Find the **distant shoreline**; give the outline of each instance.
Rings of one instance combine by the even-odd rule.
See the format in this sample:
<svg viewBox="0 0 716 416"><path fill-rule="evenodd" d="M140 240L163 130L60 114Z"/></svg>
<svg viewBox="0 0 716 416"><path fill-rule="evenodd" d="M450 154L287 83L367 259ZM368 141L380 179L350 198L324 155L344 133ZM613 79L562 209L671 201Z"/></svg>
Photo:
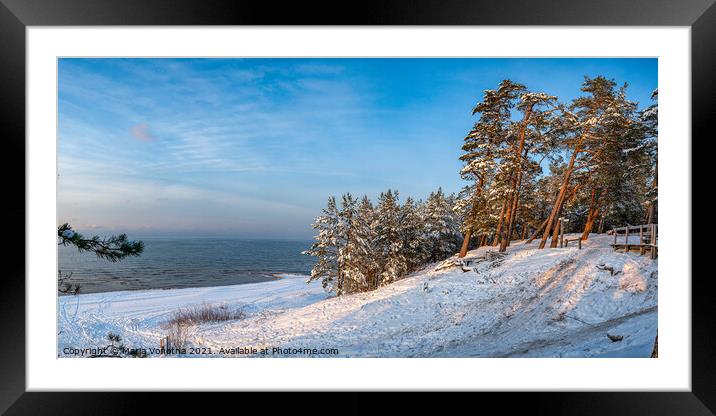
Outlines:
<svg viewBox="0 0 716 416"><path fill-rule="evenodd" d="M267 273L269 272L260 274L267 278L264 280L246 282L231 284L221 284L189 285L174 287L160 287L134 288L115 290L81 292L76 295L64 293L58 293L58 297L88 295L108 293L117 294L123 292L135 292L158 291L206 288L219 288L224 287L228 288L238 286L258 284L286 279L293 279L302 278L307 280L310 276L296 273Z"/></svg>

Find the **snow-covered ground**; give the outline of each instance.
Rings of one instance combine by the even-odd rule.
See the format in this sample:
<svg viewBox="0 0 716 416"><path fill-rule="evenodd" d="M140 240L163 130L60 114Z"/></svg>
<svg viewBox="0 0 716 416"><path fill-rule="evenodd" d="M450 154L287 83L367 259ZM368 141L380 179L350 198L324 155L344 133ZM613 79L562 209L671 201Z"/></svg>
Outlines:
<svg viewBox="0 0 716 416"><path fill-rule="evenodd" d="M538 250L536 241L529 245L514 241L505 257L485 253L496 249L488 246L471 251L466 259L471 261L468 267L452 267L437 271L433 265L402 280L372 292L336 297L326 295L318 282L306 285L304 276L285 276L277 281L221 287L115 292L59 297L58 356L69 356L67 348L81 349L106 345L108 332L120 335L126 347L155 349L167 331L165 324L173 312L181 308L207 304L243 309L248 315L244 319L192 326L188 333L189 344L216 355L217 351L244 348L237 356L247 356L246 349L268 348L269 356L296 356L295 349L337 349L338 356L385 357L646 357L650 355L657 328L657 261L635 253L616 253L608 246L614 237L592 235L580 251L575 247ZM613 342L607 335L624 337L619 341ZM333 352L317 356L335 356ZM274 353L275 346L284 350Z"/></svg>

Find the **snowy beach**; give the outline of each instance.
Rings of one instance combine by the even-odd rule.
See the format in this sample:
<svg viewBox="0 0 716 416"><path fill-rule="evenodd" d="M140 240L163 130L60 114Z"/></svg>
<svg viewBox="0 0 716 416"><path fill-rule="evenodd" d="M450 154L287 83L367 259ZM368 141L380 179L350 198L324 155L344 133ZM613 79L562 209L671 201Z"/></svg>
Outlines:
<svg viewBox="0 0 716 416"><path fill-rule="evenodd" d="M308 356L378 357L649 357L657 330L658 261L635 253L614 252L609 245L613 237L593 234L582 246L542 250L537 249L538 240L526 246L521 240L513 242L504 256L496 253L497 247L483 247L469 252L463 265L434 270L440 263L431 264L403 279L369 292L345 295L336 297L325 292L318 281L306 285L307 276L285 275L278 280L229 286L160 290L123 291L62 296L58 300L58 357L81 356L76 351L108 345L108 333L119 335L125 347L149 350L148 357L296 356L291 350L317 350L326 352ZM219 307L242 311L242 319L196 324L187 328L186 347L200 350L201 354L151 354L167 334L166 324L179 309L204 306ZM265 355L245 352L278 348L280 352Z"/></svg>

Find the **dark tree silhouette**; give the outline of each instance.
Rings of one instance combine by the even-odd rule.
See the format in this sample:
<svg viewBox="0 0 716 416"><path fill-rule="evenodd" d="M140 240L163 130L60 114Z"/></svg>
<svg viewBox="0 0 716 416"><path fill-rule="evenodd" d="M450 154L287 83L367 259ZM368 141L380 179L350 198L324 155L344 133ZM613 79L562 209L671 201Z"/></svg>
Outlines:
<svg viewBox="0 0 716 416"><path fill-rule="evenodd" d="M129 241L126 234L114 235L107 238L101 238L97 235L87 239L81 234L74 231L68 223L64 223L58 229L58 245L69 246L73 246L77 248L79 252L92 252L98 257L112 262L116 262L130 256L140 256L144 249L144 245L142 241ZM80 285L73 285L70 281L72 277L72 273L64 274L58 269L58 291L61 293L78 295L80 291Z"/></svg>
<svg viewBox="0 0 716 416"><path fill-rule="evenodd" d="M139 256L143 252L144 246L143 241L130 241L126 234L114 235L103 239L96 235L90 238L85 238L82 234L75 232L69 224L66 223L58 227L58 233L59 245L67 246L69 245L74 246L81 252L93 252L98 257L112 262L116 262L130 256Z"/></svg>

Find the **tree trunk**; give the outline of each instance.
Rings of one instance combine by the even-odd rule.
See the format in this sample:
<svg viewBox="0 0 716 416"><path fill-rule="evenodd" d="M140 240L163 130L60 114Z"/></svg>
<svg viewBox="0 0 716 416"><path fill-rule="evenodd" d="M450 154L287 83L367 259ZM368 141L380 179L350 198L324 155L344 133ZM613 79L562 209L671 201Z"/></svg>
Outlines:
<svg viewBox="0 0 716 416"><path fill-rule="evenodd" d="M593 227L593 224L599 212L599 208L595 208L594 212L591 209L586 223L583 233L581 237L581 240L588 240L588 237Z"/></svg>
<svg viewBox="0 0 716 416"><path fill-rule="evenodd" d="M588 211L588 215L584 230L580 240L588 240L589 232L590 234L594 222L599 213L599 201L601 197L597 190L598 189L593 189L591 195L590 206Z"/></svg>
<svg viewBox="0 0 716 416"><path fill-rule="evenodd" d="M527 231L527 224L524 224L522 228L522 234L520 239L523 240L525 240L526 235Z"/></svg>
<svg viewBox="0 0 716 416"><path fill-rule="evenodd" d="M560 216L558 219L553 231L551 240L550 244L550 248L556 248L558 244L559 239L559 235L561 230L562 221Z"/></svg>
<svg viewBox="0 0 716 416"><path fill-rule="evenodd" d="M574 168L577 156L581 151L581 146L577 145L570 159L570 161L564 175L563 182L560 188L558 196L552 209L549 217L541 240L539 246L540 250L544 248L547 240L554 228L558 217L559 216L566 193ZM552 249L557 245L551 245ZM556 242L554 239L553 244Z"/></svg>
<svg viewBox="0 0 716 416"><path fill-rule="evenodd" d="M652 201L650 201L649 206L647 212L646 224L650 224L654 223L656 204ZM652 185L652 189L656 189L658 185L658 160L655 167L653 184Z"/></svg>
<svg viewBox="0 0 716 416"><path fill-rule="evenodd" d="M499 242L499 237L501 232L503 221L504 216L506 208L506 201L502 206L498 223L493 240L492 244L493 246L497 246Z"/></svg>
<svg viewBox="0 0 716 416"><path fill-rule="evenodd" d="M650 359L651 358L658 358L658 330L656 335L655 340L653 347L653 348Z"/></svg>
<svg viewBox="0 0 716 416"><path fill-rule="evenodd" d="M534 104L530 104L526 110L520 129L519 138L519 144L515 152L516 159L517 171L513 176L512 185L507 201L508 209L506 219L506 233L503 233L503 237L501 242L499 251L504 252L509 244L511 238L519 195L519 189L521 185L522 175L522 167L523 149L526 157L527 149L525 149L525 135Z"/></svg>
<svg viewBox="0 0 716 416"><path fill-rule="evenodd" d="M459 255L459 259L465 257L468 251L469 242L471 237L472 231L472 227L470 227L465 234L461 248Z"/></svg>
<svg viewBox="0 0 716 416"><path fill-rule="evenodd" d="M542 249L545 247L547 238L549 237L551 230L554 226L562 208L565 196L574 168L577 157L582 150L582 144L591 128L591 126L581 133L579 139L572 154L567 169L566 169L562 185L557 199L550 214L549 219L540 243L539 248ZM592 115L595 111L591 111ZM551 247L555 247L552 244Z"/></svg>
<svg viewBox="0 0 716 416"><path fill-rule="evenodd" d="M569 186L569 182L574 172L574 164L577 160L577 156L582 152L582 145L584 141L592 128L591 124L581 133L577 141L569 161L567 168L564 173L564 178L562 182L562 185L559 190L559 195L552 208L543 234L539 244L539 248L544 248L550 233L554 227L563 205L565 195ZM597 109L597 105L590 110L588 117L593 117ZM556 247L554 239L549 247Z"/></svg>
<svg viewBox="0 0 716 416"><path fill-rule="evenodd" d="M342 294L343 286L343 277L340 267L337 274L337 283L336 281L337 287L337 292L336 290L337 295L341 295Z"/></svg>
<svg viewBox="0 0 716 416"><path fill-rule="evenodd" d="M481 195L483 184L483 179L484 178L480 177L476 186L476 193L475 200L472 207L470 212L470 216L469 220L474 222L477 214L477 205L478 201L477 199ZM465 257L468 251L469 243L472 233L472 224L468 229L464 237L463 241L459 255L459 259Z"/></svg>
<svg viewBox="0 0 716 416"><path fill-rule="evenodd" d="M653 216L654 208L653 204L650 201L648 206L646 215L645 220L645 224L652 224L653 220Z"/></svg>
<svg viewBox="0 0 716 416"><path fill-rule="evenodd" d="M520 171L518 175L517 186L515 192L513 196L512 207L511 212L509 216L507 235L507 239L506 246L509 246L512 237L512 233L517 216L517 211L519 204L521 183L522 181L522 174Z"/></svg>
<svg viewBox="0 0 716 416"><path fill-rule="evenodd" d="M603 233L604 221L604 217L602 213L602 217L601 215L598 229L598 233L601 234Z"/></svg>
<svg viewBox="0 0 716 416"><path fill-rule="evenodd" d="M514 199L513 204L512 214L509 223L508 231L507 246L509 246L511 242L512 238L512 234L514 229L514 227L517 221L517 213L519 208L520 194L519 190Z"/></svg>
<svg viewBox="0 0 716 416"><path fill-rule="evenodd" d="M500 245L499 252L503 252L506 251L509 236L507 235L508 227L508 218L511 216L512 208L509 204L508 206L504 218L502 221L502 225L500 234L499 247Z"/></svg>
<svg viewBox="0 0 716 416"><path fill-rule="evenodd" d="M539 234L544 228L547 224L548 220L547 218L540 226L539 228L535 230L535 231L531 236L525 243L526 244L528 244L532 242Z"/></svg>

